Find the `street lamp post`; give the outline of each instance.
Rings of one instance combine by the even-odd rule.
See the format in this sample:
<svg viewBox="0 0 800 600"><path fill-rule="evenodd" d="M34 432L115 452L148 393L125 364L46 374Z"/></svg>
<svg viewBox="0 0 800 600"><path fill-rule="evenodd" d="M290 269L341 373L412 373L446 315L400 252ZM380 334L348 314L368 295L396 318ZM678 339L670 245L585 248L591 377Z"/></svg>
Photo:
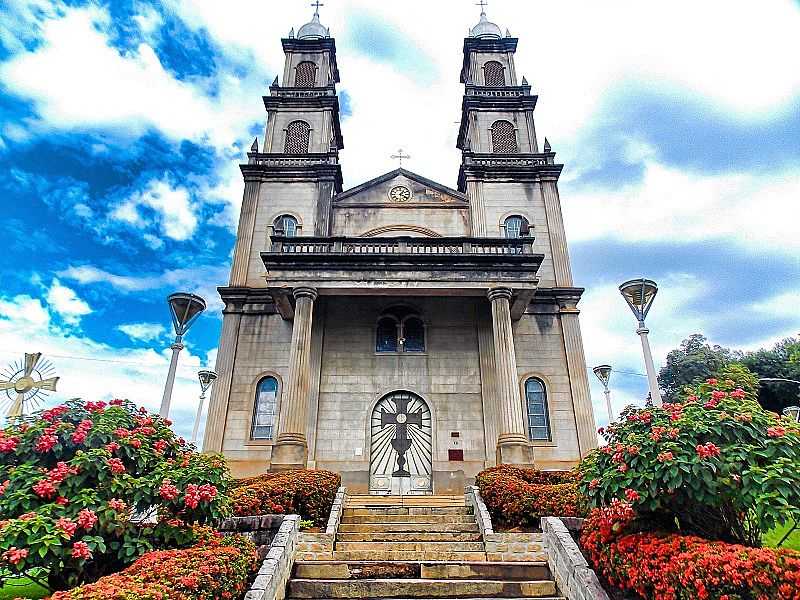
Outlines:
<svg viewBox="0 0 800 600"><path fill-rule="evenodd" d="M206 304L202 297L189 293L172 293L168 298L168 302L176 335L175 341L170 347L173 351L159 414L166 419L169 414L171 398L177 366L179 353L183 349L182 338L197 318L206 309Z"/></svg>
<svg viewBox="0 0 800 600"><path fill-rule="evenodd" d="M194 443L197 441L197 437L202 414L205 397L206 392L216 379L217 375L216 372L209 370L202 370L198 372L198 376L201 388L201 394L199 398L199 403L193 429L191 441Z"/></svg>
<svg viewBox="0 0 800 600"><path fill-rule="evenodd" d="M604 394L610 423L614 421L614 415L611 401L609 385L610 376L613 368L609 365L599 365L593 368L594 373L604 386Z"/></svg>
<svg viewBox="0 0 800 600"><path fill-rule="evenodd" d="M619 286L619 290L636 317L639 325L636 333L640 335L652 401L657 406L661 406L662 402L648 337L649 330L645 327L645 319L651 307L658 290L657 284L649 279L640 278L628 281Z"/></svg>

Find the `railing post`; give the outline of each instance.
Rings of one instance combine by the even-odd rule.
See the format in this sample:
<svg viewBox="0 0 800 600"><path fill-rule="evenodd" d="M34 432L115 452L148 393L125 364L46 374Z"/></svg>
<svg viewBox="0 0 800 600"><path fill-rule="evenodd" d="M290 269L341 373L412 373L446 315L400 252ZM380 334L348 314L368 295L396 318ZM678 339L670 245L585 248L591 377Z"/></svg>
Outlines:
<svg viewBox="0 0 800 600"><path fill-rule="evenodd" d="M343 248L342 247L342 239L338 239L333 241L333 252L336 253L341 253Z"/></svg>
<svg viewBox="0 0 800 600"><path fill-rule="evenodd" d="M531 238L523 238L523 243L522 254L533 254L533 244L534 240L531 236Z"/></svg>
<svg viewBox="0 0 800 600"><path fill-rule="evenodd" d="M465 254L471 254L472 252L472 243L469 241L464 241L462 244L462 253Z"/></svg>
<svg viewBox="0 0 800 600"><path fill-rule="evenodd" d="M398 242L397 247L398 253L408 253L408 240L402 239L401 238Z"/></svg>
<svg viewBox="0 0 800 600"><path fill-rule="evenodd" d="M272 247L274 252L281 253L283 250L283 238L281 237L273 236L272 243L273 243Z"/></svg>

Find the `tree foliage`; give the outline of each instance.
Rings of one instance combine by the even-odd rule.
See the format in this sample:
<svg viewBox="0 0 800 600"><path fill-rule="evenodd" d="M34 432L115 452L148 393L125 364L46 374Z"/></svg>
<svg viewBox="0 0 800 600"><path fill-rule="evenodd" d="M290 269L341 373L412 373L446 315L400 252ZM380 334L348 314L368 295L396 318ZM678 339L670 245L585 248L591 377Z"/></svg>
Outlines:
<svg viewBox="0 0 800 600"><path fill-rule="evenodd" d="M728 349L718 345L710 345L702 334L692 334L680 344L679 348L669 352L666 358L666 364L660 371L658 378L660 388L664 391L663 398L665 402L675 402L682 394L685 388L693 386L714 376L734 359L734 354Z"/></svg>
<svg viewBox="0 0 800 600"><path fill-rule="evenodd" d="M169 427L170 422L127 401L115 400L110 403L73 400L64 405L26 417L16 418L0 435L0 575L36 574L37 568L49 573L49 587L61 589L118 570L153 548L180 547L194 542L196 537L192 524L208 523L229 513L226 495L229 477L222 457L195 453Z"/></svg>

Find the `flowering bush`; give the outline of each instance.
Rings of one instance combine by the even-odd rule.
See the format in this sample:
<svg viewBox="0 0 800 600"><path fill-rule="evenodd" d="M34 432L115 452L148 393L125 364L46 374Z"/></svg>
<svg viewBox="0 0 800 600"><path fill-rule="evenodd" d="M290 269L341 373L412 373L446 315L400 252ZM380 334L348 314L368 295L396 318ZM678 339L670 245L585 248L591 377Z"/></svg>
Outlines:
<svg viewBox="0 0 800 600"><path fill-rule="evenodd" d="M339 474L322 470L291 470L287 471L269 473L255 477L237 480L230 495L233 505L233 511L236 516L247 516L265 514L296 513L320 526L324 526L327 522L341 479Z"/></svg>
<svg viewBox="0 0 800 600"><path fill-rule="evenodd" d="M203 600L234 599L242 595L257 564L256 548L252 541L240 536L217 538L186 549L154 551L145 554L121 573L104 577L96 582L54 594L50 600Z"/></svg>
<svg viewBox="0 0 800 600"><path fill-rule="evenodd" d="M800 600L800 553L789 550L760 549L722 542L711 542L702 538L671 533L628 533L635 528L636 516L629 503L614 500L609 507L593 510L583 526L581 543L595 567L614 586L651 600Z"/></svg>
<svg viewBox="0 0 800 600"><path fill-rule="evenodd" d="M582 516L585 512L585 502L578 491L577 483L579 476L576 472L556 471L540 471L508 465L501 465L483 471L477 475L476 482L485 503L492 516L493 522L501 526L510 527L533 527L538 525L541 516Z"/></svg>
<svg viewBox="0 0 800 600"><path fill-rule="evenodd" d="M620 421L601 431L608 443L583 460L581 490L595 507L607 505L615 498L627 500L641 516L649 519L661 528L678 526L683 531L704 537L759 546L761 533L787 521L800 519L800 424L765 411L730 380L710 379L679 403L644 409L628 408L622 413Z"/></svg>
<svg viewBox="0 0 800 600"><path fill-rule="evenodd" d="M14 420L0 434L0 575L33 574L41 566L49 573L49 587L59 589L123 568L145 552L155 548L176 547L194 543L196 535L190 524L209 522L228 514L227 490L229 479L223 458L195 453L169 429L169 422L127 401L87 402L73 400L64 405Z"/></svg>

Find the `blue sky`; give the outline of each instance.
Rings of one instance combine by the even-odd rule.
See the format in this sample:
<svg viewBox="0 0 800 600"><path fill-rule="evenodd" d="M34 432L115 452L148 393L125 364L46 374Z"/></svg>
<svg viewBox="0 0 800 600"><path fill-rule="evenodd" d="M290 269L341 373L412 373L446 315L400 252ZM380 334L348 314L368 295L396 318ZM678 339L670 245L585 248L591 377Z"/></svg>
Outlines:
<svg viewBox="0 0 800 600"><path fill-rule="evenodd" d="M126 396L154 408L158 406L170 339L165 295L180 288L203 294L211 307L189 334L176 388L174 416L182 433L189 433L198 390L194 375L201 366L213 367L221 321L215 287L226 283L241 193L238 163L265 123L260 97L283 66L280 38L311 17L306 2L212 1L88 1L11 0L0 18L0 189L5 207L6 239L0 294L0 365L19 359L24 351L44 351L63 377L57 398ZM699 331L725 345L752 349L800 331L800 208L800 4L789 0L676 2L655 6L637 1L530 3L495 0L488 16L520 38L516 67L540 96L536 114L539 137L548 137L566 166L560 187L576 282L587 288L582 317L588 366L606 361L618 369L612 380L617 408L642 398L646 387L634 323L614 288L625 278L646 275L663 284L649 321L657 360L689 334ZM460 158L455 146L462 90L458 81L463 36L478 17L473 3L407 1L399 4L333 0L321 14L337 40L345 150L341 153L346 186L355 185L395 167L389 156L400 146L412 155L408 168L453 187ZM603 398L593 381L593 398L599 408Z"/></svg>

